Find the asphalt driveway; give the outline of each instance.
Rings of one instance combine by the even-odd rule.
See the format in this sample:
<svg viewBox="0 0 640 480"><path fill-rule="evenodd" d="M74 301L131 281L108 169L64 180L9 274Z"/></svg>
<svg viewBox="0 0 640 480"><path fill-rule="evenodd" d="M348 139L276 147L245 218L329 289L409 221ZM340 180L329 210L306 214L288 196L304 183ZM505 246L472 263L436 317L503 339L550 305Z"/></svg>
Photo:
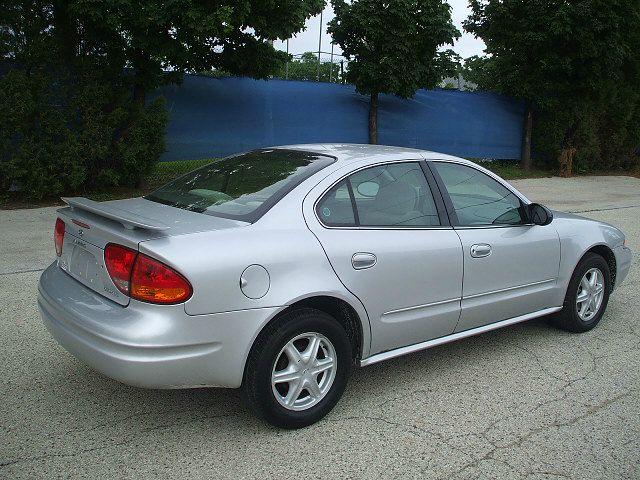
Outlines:
<svg viewBox="0 0 640 480"><path fill-rule="evenodd" d="M54 259L52 234L55 207L32 210L0 211L0 244L4 249L0 265L0 348L3 375L0 380L0 478L111 478L115 477L208 478L321 478L560 478L591 479L640 478L640 270L635 264L626 280L612 295L607 313L597 329L577 336L553 329L540 319L355 371L343 399L324 421L301 431L279 431L254 418L241 403L236 390L151 391L125 386L91 371L54 343L41 323L36 306L36 286L40 271ZM577 212L622 227L634 252L640 252L640 179L625 177L585 177L572 179L536 179L513 182L529 197L555 208Z"/></svg>

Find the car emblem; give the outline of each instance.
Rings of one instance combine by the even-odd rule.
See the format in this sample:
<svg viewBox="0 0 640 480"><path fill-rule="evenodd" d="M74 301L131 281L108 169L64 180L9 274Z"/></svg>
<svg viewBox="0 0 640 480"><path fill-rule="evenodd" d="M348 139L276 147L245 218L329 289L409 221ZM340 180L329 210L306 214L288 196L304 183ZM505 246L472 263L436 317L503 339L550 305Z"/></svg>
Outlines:
<svg viewBox="0 0 640 480"><path fill-rule="evenodd" d="M81 236L85 233L83 231L82 229L78 229L78 235Z"/></svg>

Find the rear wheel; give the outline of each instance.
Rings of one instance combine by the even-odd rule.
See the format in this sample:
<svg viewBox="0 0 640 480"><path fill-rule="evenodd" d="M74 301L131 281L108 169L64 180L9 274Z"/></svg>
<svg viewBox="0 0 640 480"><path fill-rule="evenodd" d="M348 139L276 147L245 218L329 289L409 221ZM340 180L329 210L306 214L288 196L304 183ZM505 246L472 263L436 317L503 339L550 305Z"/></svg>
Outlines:
<svg viewBox="0 0 640 480"><path fill-rule="evenodd" d="M578 264L569 283L562 311L559 312L555 319L557 326L565 330L573 332L584 332L592 329L598 324L603 315L607 305L611 288L609 264L601 256L594 253L587 253Z"/></svg>
<svg viewBox="0 0 640 480"><path fill-rule="evenodd" d="M244 397L249 405L261 416L275 426L286 428L301 428L316 422L329 413L342 395L350 373L352 361L350 341L342 326L328 314L318 310L307 308L287 312L265 329L256 341L248 359L243 386Z"/></svg>

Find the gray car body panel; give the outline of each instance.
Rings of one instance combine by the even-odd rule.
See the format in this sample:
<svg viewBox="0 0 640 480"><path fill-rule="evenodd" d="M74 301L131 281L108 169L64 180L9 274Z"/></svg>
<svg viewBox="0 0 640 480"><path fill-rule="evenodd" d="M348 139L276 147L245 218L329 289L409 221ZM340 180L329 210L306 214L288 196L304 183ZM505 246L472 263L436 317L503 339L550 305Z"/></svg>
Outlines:
<svg viewBox="0 0 640 480"><path fill-rule="evenodd" d="M573 214L554 211L554 219L552 223L559 235L562 253L555 302L562 302L573 271L586 251L598 246L605 246L611 249L616 257L616 275L614 283L614 289L622 282L628 273L631 263L631 251L624 245L625 235L616 227L601 221L597 221Z"/></svg>
<svg viewBox="0 0 640 480"><path fill-rule="evenodd" d="M468 161L444 154L394 147L337 144L333 145L298 145L281 147L330 154L337 161L304 180L253 224L196 213L140 199L105 202L83 210L81 201L58 212L67 225L63 256L44 272L40 281L39 306L46 326L65 348L99 371L126 383L158 389L210 385L238 388L242 381L246 359L257 336L274 317L294 303L309 297L328 296L347 302L359 316L362 334L361 361L364 365L556 311L561 307L569 280L579 260L590 248L605 245L615 253L617 286L630 270L631 254L619 229L604 223L554 211L554 222L544 227L534 225L464 229L451 227L395 228L326 228L316 217L314 205L338 180L358 169L386 162L435 160L460 163L474 167L502 183L526 204L532 203L504 180ZM193 296L184 304L168 306L150 305L106 290L114 290L100 254L108 243L122 244L160 260L186 276L193 286ZM71 261L69 249L80 241L94 255L101 283L78 276L63 267ZM351 265L353 253L376 254L374 267L356 271ZM469 258L469 246L478 243L489 243L498 249L485 259ZM100 208L108 209L110 218L100 215ZM123 222L118 219L118 211L126 211ZM73 221L90 225L88 231ZM144 229L146 218L152 228Z"/></svg>
<svg viewBox="0 0 640 480"><path fill-rule="evenodd" d="M163 306L153 305L133 300L125 308L84 286L65 273L54 263L43 272L39 284L38 308L45 325L55 339L72 354L99 372L127 384L149 388L182 388L212 386L237 388L241 385L246 357L258 331L279 312L279 308L252 309L198 316L186 315L183 305Z"/></svg>

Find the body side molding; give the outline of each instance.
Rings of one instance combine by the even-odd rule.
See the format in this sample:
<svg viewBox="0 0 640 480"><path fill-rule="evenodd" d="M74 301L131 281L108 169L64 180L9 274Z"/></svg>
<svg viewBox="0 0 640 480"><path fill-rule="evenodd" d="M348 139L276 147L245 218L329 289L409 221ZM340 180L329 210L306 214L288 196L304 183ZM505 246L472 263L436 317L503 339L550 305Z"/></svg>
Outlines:
<svg viewBox="0 0 640 480"><path fill-rule="evenodd" d="M479 327L452 334L427 341L411 345L379 353L364 359L360 361L360 367L371 365L386 360L437 346L497 329L539 317L554 313L562 309L562 307L552 307L541 310Z"/></svg>

